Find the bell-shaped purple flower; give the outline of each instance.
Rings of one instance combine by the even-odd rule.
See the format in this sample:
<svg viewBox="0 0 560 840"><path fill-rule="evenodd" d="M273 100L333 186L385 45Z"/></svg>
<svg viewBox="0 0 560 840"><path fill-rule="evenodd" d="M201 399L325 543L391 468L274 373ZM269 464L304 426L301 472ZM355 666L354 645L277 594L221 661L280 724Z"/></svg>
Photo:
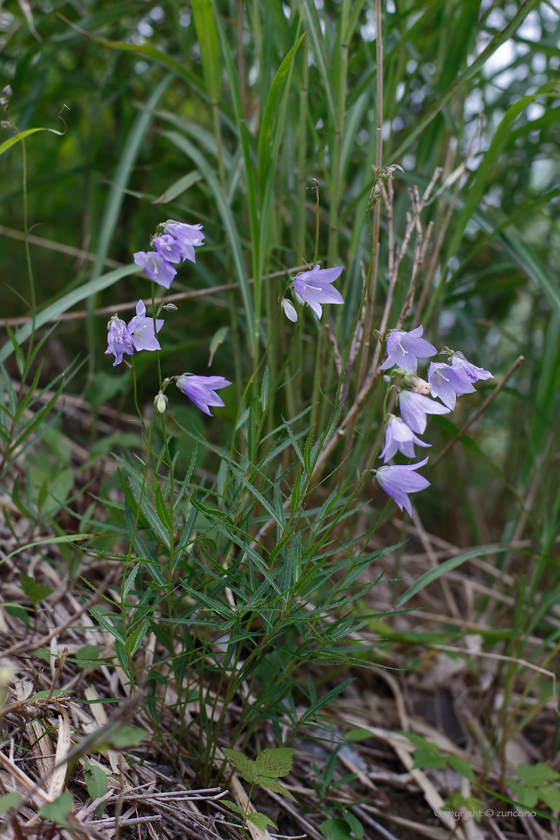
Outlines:
<svg viewBox="0 0 560 840"><path fill-rule="evenodd" d="M430 486L430 482L414 471L428 463L428 457L422 461L412 465L394 465L384 466L375 471L376 477L383 490L395 501L401 510L405 509L412 518L412 508L408 494L418 492Z"/></svg>
<svg viewBox="0 0 560 840"><path fill-rule="evenodd" d="M494 377L490 372L471 363L467 360L461 352L455 352L451 359L452 367L465 376L472 384L480 380L486 380Z"/></svg>
<svg viewBox="0 0 560 840"><path fill-rule="evenodd" d="M417 371L417 358L428 358L437 354L437 349L421 337L423 333L423 326L421 325L410 332L395 330L389 334L386 345L388 356L384 363L380 366L380 370L387 370L395 365L406 370Z"/></svg>
<svg viewBox="0 0 560 840"><path fill-rule="evenodd" d="M404 455L411 459L415 457L414 444L418 445L422 447L430 447L431 445L426 443L416 436L412 430L407 426L401 418L391 416L388 423L385 436L385 444L381 456L386 464L399 451Z"/></svg>
<svg viewBox="0 0 560 840"><path fill-rule="evenodd" d="M214 391L230 386L231 382L220 376L203 376L188 374L184 374L176 379L176 386L188 397L192 400L199 409L209 416L213 416L208 406L223 406L224 402Z"/></svg>
<svg viewBox="0 0 560 840"><path fill-rule="evenodd" d="M140 251L133 254L135 264L144 268L145 272L149 278L165 288L169 289L172 282L177 272L169 262L157 253Z"/></svg>
<svg viewBox="0 0 560 840"><path fill-rule="evenodd" d="M293 279L293 288L301 301L308 304L319 319L322 315L322 304L343 304L344 300L339 292L331 285L341 274L343 267L334 267L321 270L318 264L312 270L298 275Z"/></svg>
<svg viewBox="0 0 560 840"><path fill-rule="evenodd" d="M140 351L145 350L153 351L161 349L160 343L156 337L154 329L154 321L152 317L146 317L146 308L143 301L139 301L136 308L136 314L129 323L128 327L128 331L136 350ZM156 319L156 326L158 333L164 323L164 319Z"/></svg>
<svg viewBox="0 0 560 840"><path fill-rule="evenodd" d="M115 358L113 365L114 367L122 362L124 354L132 355L134 352L133 342L125 322L114 314L108 324L108 347L104 354L114 354Z"/></svg>
<svg viewBox="0 0 560 840"><path fill-rule="evenodd" d="M183 259L182 249L177 240L172 235L164 234L155 238L152 243L158 253L162 258L170 263L180 263Z"/></svg>
<svg viewBox="0 0 560 840"><path fill-rule="evenodd" d="M399 395L399 405L402 418L407 426L413 431L419 434L423 434L426 428L427 423L426 414L432 414L443 415L449 413L450 409L441 405L428 397L411 391L401 391Z"/></svg>
<svg viewBox="0 0 560 840"><path fill-rule="evenodd" d="M179 247L182 259L187 259L193 263L196 261L194 247L200 246L204 244L204 234L201 232L203 227L202 224L191 225L173 220L167 220L163 226L164 234L172 236L176 241Z"/></svg>
<svg viewBox="0 0 560 840"><path fill-rule="evenodd" d="M455 408L457 396L474 392L474 388L464 372L445 363L433 363L432 361L428 370L428 380L432 387L430 392L434 398L439 398L451 411Z"/></svg>

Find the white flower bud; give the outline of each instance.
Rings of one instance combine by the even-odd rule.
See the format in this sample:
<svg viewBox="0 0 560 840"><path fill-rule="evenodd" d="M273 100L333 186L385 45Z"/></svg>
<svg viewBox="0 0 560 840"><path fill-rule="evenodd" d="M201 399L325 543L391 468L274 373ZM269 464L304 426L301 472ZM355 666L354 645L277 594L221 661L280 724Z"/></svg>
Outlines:
<svg viewBox="0 0 560 840"><path fill-rule="evenodd" d="M288 300L283 298L281 301L281 305L285 315L291 321L295 323L297 322L297 312L295 308L292 303Z"/></svg>
<svg viewBox="0 0 560 840"><path fill-rule="evenodd" d="M166 411L167 406L168 402L168 398L160 390L154 399L154 405L157 411L162 414Z"/></svg>
<svg viewBox="0 0 560 840"><path fill-rule="evenodd" d="M166 303L161 307L165 310L172 311L176 311L178 308L175 304L171 303Z"/></svg>

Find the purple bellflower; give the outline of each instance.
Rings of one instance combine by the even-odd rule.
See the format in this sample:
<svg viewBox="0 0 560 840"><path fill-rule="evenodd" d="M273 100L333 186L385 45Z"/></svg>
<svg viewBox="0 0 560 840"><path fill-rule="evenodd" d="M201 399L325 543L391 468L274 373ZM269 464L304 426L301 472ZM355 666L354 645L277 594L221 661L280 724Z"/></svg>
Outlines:
<svg viewBox="0 0 560 840"><path fill-rule="evenodd" d="M139 301L136 308L136 314L131 320L128 325L116 315L112 317L108 325L108 347L105 353L115 355L114 367L123 361L123 354L131 355L136 351L147 350L152 351L162 349L155 335L153 318L146 317L146 308L143 301ZM156 326L158 333L164 323L163 319L157 319Z"/></svg>
<svg viewBox="0 0 560 840"><path fill-rule="evenodd" d="M434 398L438 398L451 410L455 409L457 395L458 396L476 391L471 382L464 372L458 368L444 363L436 363L432 362L428 370L428 380L432 386L431 393Z"/></svg>
<svg viewBox="0 0 560 840"><path fill-rule="evenodd" d="M380 456L384 459L385 464L399 451L404 455L411 459L415 457L414 444L418 445L422 447L430 447L431 445L426 443L416 436L412 430L407 426L401 418L391 416L388 423L386 431L384 448Z"/></svg>
<svg viewBox="0 0 560 840"><path fill-rule="evenodd" d="M140 251L133 254L135 264L142 267L149 278L165 288L169 289L174 278L177 273L176 269L165 259L160 254L153 252L146 252Z"/></svg>
<svg viewBox="0 0 560 840"><path fill-rule="evenodd" d="M412 508L408 494L418 492L430 486L430 481L413 471L427 464L428 458L422 461L415 464L405 465L396 465L384 466L375 471L377 479L382 488L397 504L401 510L405 509L412 518Z"/></svg>
<svg viewBox="0 0 560 840"><path fill-rule="evenodd" d="M319 319L322 315L322 304L343 304L344 300L338 290L331 285L341 274L343 267L334 267L321 270L318 264L311 271L305 272L296 276L293 281L294 290L301 301L308 304Z"/></svg>
<svg viewBox="0 0 560 840"><path fill-rule="evenodd" d="M172 235L164 234L153 239L153 245L160 256L169 263L179 263L183 261L183 256L181 247L177 241Z"/></svg>
<svg viewBox="0 0 560 840"><path fill-rule="evenodd" d="M490 372L467 361L462 353L457 352L453 354L451 361L454 369L455 369L465 376L472 384L480 380L486 380L494 377Z"/></svg>
<svg viewBox="0 0 560 840"><path fill-rule="evenodd" d="M406 425L414 432L419 434L423 434L426 428L427 423L426 414L432 414L443 415L449 413L450 409L441 405L428 397L411 391L401 391L399 395L399 405L402 417Z"/></svg>
<svg viewBox="0 0 560 840"><path fill-rule="evenodd" d="M421 325L415 329L409 332L398 330L391 332L387 339L387 346L388 357L380 367L381 370L387 370L395 365L406 370L416 371L418 358L427 358L436 355L437 351L435 347L421 337L423 333L423 326Z"/></svg>
<svg viewBox="0 0 560 840"><path fill-rule="evenodd" d="M169 235L176 240L182 259L186 259L194 263L196 261L194 247L204 245L204 234L201 232L203 227L201 224L191 225L172 220L168 220L163 224L164 235Z"/></svg>
<svg viewBox="0 0 560 840"><path fill-rule="evenodd" d="M189 374L184 374L177 378L176 383L177 387L202 411L209 416L213 416L208 406L224 406L224 402L214 391L230 386L231 382L220 376L204 376Z"/></svg>

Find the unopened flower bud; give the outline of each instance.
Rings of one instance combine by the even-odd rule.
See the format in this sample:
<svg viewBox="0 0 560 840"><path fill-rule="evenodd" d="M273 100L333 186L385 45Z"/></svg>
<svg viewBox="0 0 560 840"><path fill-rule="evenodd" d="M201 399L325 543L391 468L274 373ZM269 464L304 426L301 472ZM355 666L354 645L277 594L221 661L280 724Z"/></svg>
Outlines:
<svg viewBox="0 0 560 840"><path fill-rule="evenodd" d="M294 288L293 293L294 297L297 302L301 305L303 306L305 302L297 292Z"/></svg>
<svg viewBox="0 0 560 840"><path fill-rule="evenodd" d="M3 128L11 128L11 125L9 121L5 121L5 120L0 122L0 126Z"/></svg>
<svg viewBox="0 0 560 840"><path fill-rule="evenodd" d="M164 414L166 410L168 402L168 398L162 393L161 389L154 399L154 405L156 409L159 413Z"/></svg>
<svg viewBox="0 0 560 840"><path fill-rule="evenodd" d="M12 96L13 92L11 87L8 83L3 89L2 92L4 96L8 97L8 98Z"/></svg>
<svg viewBox="0 0 560 840"><path fill-rule="evenodd" d="M297 321L297 312L295 308L292 303L288 300L283 298L281 301L281 305L285 315L288 319L294 323L298 322Z"/></svg>
<svg viewBox="0 0 560 840"><path fill-rule="evenodd" d="M161 307L165 310L170 311L176 311L178 308L175 304L171 303L166 303Z"/></svg>
<svg viewBox="0 0 560 840"><path fill-rule="evenodd" d="M0 97L0 105L5 106L6 106L9 104L9 100L8 99L4 97Z"/></svg>

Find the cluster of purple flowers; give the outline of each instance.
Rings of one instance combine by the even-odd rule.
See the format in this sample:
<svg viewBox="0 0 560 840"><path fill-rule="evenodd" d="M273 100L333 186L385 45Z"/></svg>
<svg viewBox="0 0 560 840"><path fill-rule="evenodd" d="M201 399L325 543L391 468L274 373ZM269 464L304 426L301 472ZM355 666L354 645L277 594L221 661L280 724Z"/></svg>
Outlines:
<svg viewBox="0 0 560 840"><path fill-rule="evenodd" d="M161 232L151 241L155 251L146 252L142 251L134 253L134 261L136 265L143 267L148 277L168 290L177 272L173 266L187 260L195 262L195 253L194 248L204 244L204 236L201 224L191 225L170 220L160 225Z"/></svg>
<svg viewBox="0 0 560 840"><path fill-rule="evenodd" d="M399 452L411 459L415 457L414 446L430 447L416 435L423 434L426 428L428 414L446 414L455 408L457 397L474 391L473 383L493 377L490 372L468 362L462 353L450 351L451 364L432 362L428 370L428 381L421 380L416 374L419 359L429 358L437 354L436 348L421 337L424 329L420 326L409 332L400 330L392 331L387 340L387 357L380 370L387 370L396 366L406 387L399 391L398 401L401 417L391 415L387 423L384 446L381 456L386 464L374 472L381 487L398 505L412 516L412 510L409 494L420 491L431 485L429 481L414 471L427 464L428 458L415 464L405 465L386 465Z"/></svg>
<svg viewBox="0 0 560 840"><path fill-rule="evenodd" d="M145 252L141 251L134 254L134 263L143 267L148 277L168 290L177 272L173 265L188 260L195 263L195 247L204 244L201 224L193 225L170 220L159 226L159 233L152 241L155 251ZM128 324L115 314L108 323L108 347L105 354L113 354L115 358L113 366L120 364L125 355L132 355L137 351L145 350L152 351L161 350L157 336L164 323L163 319L147 317L145 305L141 299L136 306L136 314ZM172 382L204 413L212 417L210 406L223 406L224 402L215 392L232 384L222 376L203 376L186 373L179 376L167 378L163 384L164 388ZM155 410L163 414L167 406L167 398L161 390L154 399ZM176 309L173 304L164 304L161 308Z"/></svg>

